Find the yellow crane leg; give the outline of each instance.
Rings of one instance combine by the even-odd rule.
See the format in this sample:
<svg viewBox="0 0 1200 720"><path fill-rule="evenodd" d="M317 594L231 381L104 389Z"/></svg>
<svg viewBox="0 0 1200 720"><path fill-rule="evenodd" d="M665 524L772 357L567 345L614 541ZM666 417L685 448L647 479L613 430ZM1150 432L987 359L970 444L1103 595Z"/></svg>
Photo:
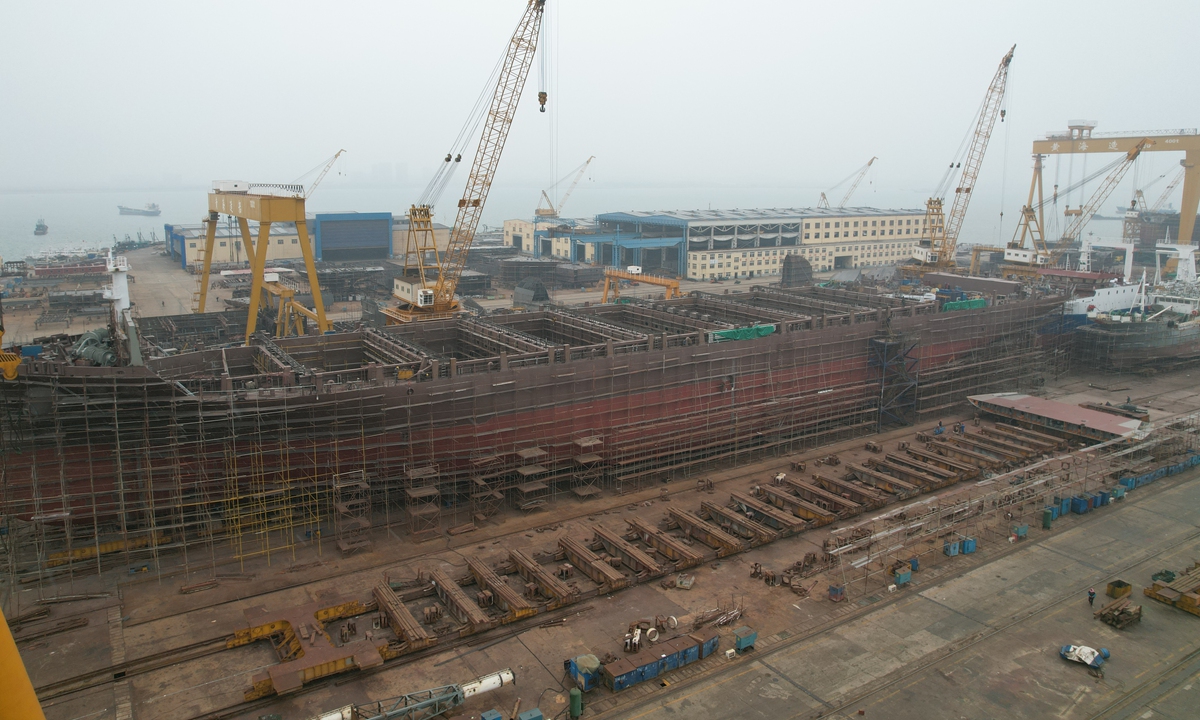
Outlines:
<svg viewBox="0 0 1200 720"><path fill-rule="evenodd" d="M0 609L0 668L0 698L3 698L3 709L0 713L3 717L20 718L24 720L46 720L7 622Z"/></svg>

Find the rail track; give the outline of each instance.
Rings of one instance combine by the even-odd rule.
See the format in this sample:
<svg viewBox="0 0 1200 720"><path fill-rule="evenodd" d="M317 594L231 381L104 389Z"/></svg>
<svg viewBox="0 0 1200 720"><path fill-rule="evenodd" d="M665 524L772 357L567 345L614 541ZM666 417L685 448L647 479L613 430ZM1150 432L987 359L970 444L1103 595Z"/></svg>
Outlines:
<svg viewBox="0 0 1200 720"><path fill-rule="evenodd" d="M226 649L227 636L222 636L163 651L79 675L35 688L39 701L44 703L65 696L164 668L181 662L185 662L217 653Z"/></svg>

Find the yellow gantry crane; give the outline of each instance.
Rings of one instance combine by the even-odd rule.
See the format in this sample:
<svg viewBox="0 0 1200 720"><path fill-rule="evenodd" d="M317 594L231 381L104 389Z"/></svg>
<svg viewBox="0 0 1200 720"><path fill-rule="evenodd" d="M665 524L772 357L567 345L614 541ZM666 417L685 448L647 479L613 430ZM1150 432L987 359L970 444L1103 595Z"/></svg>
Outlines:
<svg viewBox="0 0 1200 720"><path fill-rule="evenodd" d="M943 215L944 198L938 197L930 198L927 203L924 235L918 247L914 249L913 258L919 262L918 266L907 266L906 274L921 276L930 271L952 271L956 270L955 255L958 238L996 119L1004 117L1002 107L1008 72L1015 50L1015 44L1002 59L989 87L974 130L949 215Z"/></svg>
<svg viewBox="0 0 1200 720"><path fill-rule="evenodd" d="M209 195L209 216L206 221L206 236L196 313L204 313L219 214L226 214L237 218L242 242L247 251L252 279L246 331L246 345L250 344L257 325L257 318L266 285L265 271L271 226L275 223L294 223L315 308L311 310L289 297L280 297L280 303L287 302L289 316L299 315L314 320L320 333L332 331L332 323L326 318L315 263L314 254L307 231L304 188L300 185L259 184L236 181L217 181ZM251 220L259 223L258 239L254 240L248 227ZM290 321L277 327L277 336L282 336L290 326ZM297 328L302 328L302 321L296 321Z"/></svg>
<svg viewBox="0 0 1200 720"><path fill-rule="evenodd" d="M837 206L839 209L843 208L852 196L863 179L874 163L877 157L872 157L866 164L858 169L852 174L832 187L830 191L840 186L848 180L853 179L852 183ZM827 209L831 207L827 197L826 193L822 191L817 207Z"/></svg>
<svg viewBox="0 0 1200 720"><path fill-rule="evenodd" d="M458 201L457 216L444 252L439 253L434 236L431 205L413 205L409 213L409 230L404 277L395 281L394 292L400 302L398 307L381 309L390 324L449 317L460 310L454 295L477 227L533 60L541 29L545 0L529 0L524 13L508 45L463 195ZM539 92L539 102L544 108L545 94ZM436 280L430 277L429 270L436 270Z"/></svg>
<svg viewBox="0 0 1200 720"><path fill-rule="evenodd" d="M1083 229L1115 189L1142 152L1156 145L1155 141L1149 138L1143 138L1129 147L1125 154L1113 167L1085 204L1068 212L1072 220L1057 243L1052 248L1046 243L1044 229L1042 172L1042 154L1035 155L1034 175L1031 184L1028 202L1022 209L1022 214L1013 240L1005 250L1005 265L1002 272L1006 276L1028 277L1037 276L1039 268L1054 266L1079 238ZM1027 237L1030 242L1029 248L1024 244Z"/></svg>
<svg viewBox="0 0 1200 720"><path fill-rule="evenodd" d="M560 216L562 209L596 156L590 156L580 167L568 173L567 178L574 172L574 178L556 208L544 189L541 198L538 206L535 210L535 218L540 219L555 219ZM541 206L542 200L547 204L546 209Z"/></svg>
<svg viewBox="0 0 1200 720"><path fill-rule="evenodd" d="M614 302L620 295L620 281L624 280L632 282L649 284L665 288L664 299L668 300L682 297L679 280L635 273L610 268L605 270L605 281L602 299L602 303L608 303L611 298Z"/></svg>

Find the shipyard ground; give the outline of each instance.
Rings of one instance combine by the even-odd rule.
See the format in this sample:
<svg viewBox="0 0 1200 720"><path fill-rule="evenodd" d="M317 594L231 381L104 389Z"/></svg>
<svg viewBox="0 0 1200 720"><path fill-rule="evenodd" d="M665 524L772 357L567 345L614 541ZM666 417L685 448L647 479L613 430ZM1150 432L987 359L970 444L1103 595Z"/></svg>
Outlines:
<svg viewBox="0 0 1200 720"><path fill-rule="evenodd" d="M1013 545L1000 535L983 534L975 556L943 557L936 546L924 549L913 586L890 594L879 577L849 583L847 603L833 604L823 595L830 578L815 577L814 597L805 599L749 578L751 562L779 570L820 547L831 525L696 568L696 586L687 591L646 583L564 609L565 623L539 628L552 614L488 633L444 652L370 673L344 675L261 707L240 707L252 675L279 661L268 643L202 654L183 649L245 627L244 611L369 596L371 586L438 567L461 575L467 553L494 561L510 547L545 551L563 534L600 524L619 530L635 514L657 522L665 508L658 489L586 502L560 501L548 512L503 515L472 533L420 543L378 534L372 550L343 558L327 543L301 546L294 555L219 568L217 588L185 595L179 589L204 577L131 575L123 568L65 583L23 586L5 606L10 615L33 608L36 599L55 596L101 596L53 605L47 625L86 617L88 625L20 646L35 688L132 659L164 654L154 669L44 702L48 719L229 717L251 719L270 712L298 720L345 704L395 696L512 667L519 683L468 703L457 716L476 717L487 708L539 707L550 717L564 710L570 683L563 675L562 660L585 652L618 653L627 623L659 614L675 615L685 627L693 616L720 604L745 603L746 622L761 632L756 651L730 661L721 655L653 681L616 695L600 689L585 696L585 717L639 718L826 717L851 716L961 718L1024 717L1190 717L1200 635L1200 619L1140 596L1153 571L1189 566L1200 552L1200 485L1191 471L1136 491L1115 508L1056 521L1051 531L1042 531L1031 514L1029 538ZM1122 401L1130 395L1158 418L1200 410L1200 398L1188 371L1130 384L1103 377L1070 377L1048 388L1050 396L1069 401ZM1146 615L1140 624L1120 633L1092 619L1084 592L1118 577L1132 583ZM716 495L697 494L694 477L670 483L670 505L691 509L703 499L762 483L788 461L774 458L704 474L716 483ZM1057 647L1069 643L1109 647L1114 655L1102 680L1057 657ZM865 453L861 439L806 453L810 460L836 451L848 462ZM909 427L875 438L889 448L914 434ZM974 483L963 483L944 492L970 492ZM728 627L723 629L722 650L731 646Z"/></svg>

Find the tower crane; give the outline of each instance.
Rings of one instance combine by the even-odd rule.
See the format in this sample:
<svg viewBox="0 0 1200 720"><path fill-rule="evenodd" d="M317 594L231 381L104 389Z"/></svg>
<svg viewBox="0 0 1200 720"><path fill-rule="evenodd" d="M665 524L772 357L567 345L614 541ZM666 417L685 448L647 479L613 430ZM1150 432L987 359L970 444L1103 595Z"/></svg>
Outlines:
<svg viewBox="0 0 1200 720"><path fill-rule="evenodd" d="M962 169L949 215L943 215L943 197L933 197L928 200L925 221L927 236L920 241L920 246L914 249L913 256L920 264L910 272L920 275L930 271L947 271L955 269L955 254L958 238L996 119L1005 116L1001 108L1005 92L1008 70L1015 51L1015 44L1002 59L989 87L982 106Z"/></svg>
<svg viewBox="0 0 1200 720"><path fill-rule="evenodd" d="M873 164L877 157L872 157L865 165L856 170L849 176L830 188L830 191L839 187L853 177L853 181L849 188L843 196L837 207L843 208L855 192L861 181L865 176ZM818 203L818 207L828 209L830 206L826 193L822 192Z"/></svg>
<svg viewBox="0 0 1200 720"><path fill-rule="evenodd" d="M538 206L535 210L535 218L558 218L567 201L582 178L595 156L590 156L582 165L568 173L567 177L574 173L574 178L556 208L544 189L542 193L542 198L548 207L543 208L540 200Z"/></svg>
<svg viewBox="0 0 1200 720"><path fill-rule="evenodd" d="M445 251L439 254L433 234L431 204L412 205L409 214L409 234L404 277L395 279L394 293L400 301L399 307L382 309L390 324L447 317L458 311L455 291L465 266L469 249L473 241L537 47L546 0L528 0L524 13L508 44L464 191L458 202L457 214ZM436 282L427 276L426 270L436 268ZM538 101L544 105L545 97L541 94Z"/></svg>

